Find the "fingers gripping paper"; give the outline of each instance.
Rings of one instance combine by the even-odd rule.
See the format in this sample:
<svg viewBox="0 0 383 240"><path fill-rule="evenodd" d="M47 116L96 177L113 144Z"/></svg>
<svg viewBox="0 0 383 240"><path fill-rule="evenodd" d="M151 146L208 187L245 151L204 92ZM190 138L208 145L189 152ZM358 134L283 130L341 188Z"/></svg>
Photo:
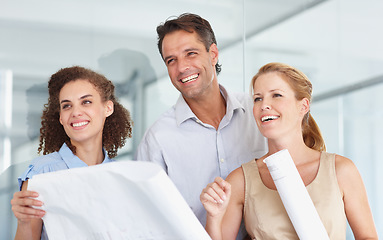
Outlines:
<svg viewBox="0 0 383 240"><path fill-rule="evenodd" d="M29 180L28 190L37 191L40 195L38 199L44 202L43 208L46 212L43 221L50 240L73 239L96 239L100 240L113 239L191 239L210 239L204 229L172 182L161 168L154 164L145 162L123 161L88 167L72 169L37 175Z"/></svg>
<svg viewBox="0 0 383 240"><path fill-rule="evenodd" d="M329 238L312 201L307 191L296 167L287 149L284 149L264 159L275 184L281 199L290 219L298 235L301 240L324 240Z"/></svg>

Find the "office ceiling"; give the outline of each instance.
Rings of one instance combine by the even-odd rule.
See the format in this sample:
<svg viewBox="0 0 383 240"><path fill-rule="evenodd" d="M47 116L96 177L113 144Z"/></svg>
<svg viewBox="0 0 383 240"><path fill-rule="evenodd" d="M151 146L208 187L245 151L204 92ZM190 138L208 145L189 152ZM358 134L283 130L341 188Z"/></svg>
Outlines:
<svg viewBox="0 0 383 240"><path fill-rule="evenodd" d="M156 34L155 29L158 24L165 21L169 17L185 12L197 13L209 20L215 30L221 49L242 39L243 31L242 25L244 16L246 17L246 33L255 33L296 14L300 13L322 2L302 0L286 1L281 0L275 1L245 1L245 9L244 11L242 1L230 0L189 1L185 0L153 0L137 1L115 0L110 1L100 0L92 1L88 0L78 1L54 1L40 0L34 1L22 0L18 1L0 0L0 28L2 35L0 50L0 61L3 68L11 68L16 75L37 76L46 75L48 70L55 71L57 67L78 62L92 66L96 64L97 54L103 55L108 50L125 42L125 47L129 47L130 43L137 51L143 51L148 56L158 56L156 45ZM156 72L164 72L160 58L150 57Z"/></svg>

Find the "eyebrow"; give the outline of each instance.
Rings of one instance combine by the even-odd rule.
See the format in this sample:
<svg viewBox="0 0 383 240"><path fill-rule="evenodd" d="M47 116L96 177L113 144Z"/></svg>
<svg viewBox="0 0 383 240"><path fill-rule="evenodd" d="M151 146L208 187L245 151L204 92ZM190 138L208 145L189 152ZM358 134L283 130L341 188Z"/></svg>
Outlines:
<svg viewBox="0 0 383 240"><path fill-rule="evenodd" d="M198 48L193 48L195 47L191 48L188 48L182 51L185 52L196 51L200 51L200 49ZM175 56L173 55L171 55L164 58L164 60L165 64L167 61L167 60Z"/></svg>
<svg viewBox="0 0 383 240"><path fill-rule="evenodd" d="M79 98L80 100L83 99L90 97L93 97L93 95L89 94L87 94ZM65 99L61 101L60 104L68 102L69 102L71 101Z"/></svg>
<svg viewBox="0 0 383 240"><path fill-rule="evenodd" d="M286 92L281 89L273 89L271 90L269 91L271 92L275 92L277 91Z"/></svg>
<svg viewBox="0 0 383 240"><path fill-rule="evenodd" d="M270 92L280 91L284 92L282 89L272 89L267 92ZM256 94L261 94L259 93L253 93Z"/></svg>
<svg viewBox="0 0 383 240"><path fill-rule="evenodd" d="M166 63L168 59L172 58L174 56L170 55L172 56L168 56L164 58L164 62Z"/></svg>

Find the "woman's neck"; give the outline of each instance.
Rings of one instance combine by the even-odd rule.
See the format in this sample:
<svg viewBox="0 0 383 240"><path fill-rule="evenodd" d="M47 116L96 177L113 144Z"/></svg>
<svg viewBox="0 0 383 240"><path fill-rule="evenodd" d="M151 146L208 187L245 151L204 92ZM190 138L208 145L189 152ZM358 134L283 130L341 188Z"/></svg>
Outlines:
<svg viewBox="0 0 383 240"><path fill-rule="evenodd" d="M268 156L269 156L275 153L284 149L287 149L293 160L296 165L299 165L306 162L308 160L309 160L311 155L316 153L319 151L316 151L308 147L304 142L303 137L292 137L294 136L283 139L273 140L269 139L268 142L269 151L267 155Z"/></svg>
<svg viewBox="0 0 383 240"><path fill-rule="evenodd" d="M88 165L88 166L95 165L102 163L105 157L103 152L102 149L102 145L101 141L98 143L94 143L78 144L80 143L75 144L71 143L76 147L76 156L78 157Z"/></svg>

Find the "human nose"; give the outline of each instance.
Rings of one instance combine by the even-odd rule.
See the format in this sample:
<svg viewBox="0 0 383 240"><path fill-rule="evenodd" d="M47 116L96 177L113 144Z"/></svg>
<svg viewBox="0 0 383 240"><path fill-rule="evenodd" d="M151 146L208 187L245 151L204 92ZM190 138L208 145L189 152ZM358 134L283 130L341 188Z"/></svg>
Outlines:
<svg viewBox="0 0 383 240"><path fill-rule="evenodd" d="M267 110L271 110L271 106L269 102L264 100L263 99L261 109L262 111Z"/></svg>
<svg viewBox="0 0 383 240"><path fill-rule="evenodd" d="M81 106L77 105L73 105L72 108L72 116L74 117L81 116L83 112Z"/></svg>
<svg viewBox="0 0 383 240"><path fill-rule="evenodd" d="M181 73L186 71L188 70L190 65L189 66L189 61L188 61L185 59L179 59L178 62L178 69L180 73L181 71Z"/></svg>

